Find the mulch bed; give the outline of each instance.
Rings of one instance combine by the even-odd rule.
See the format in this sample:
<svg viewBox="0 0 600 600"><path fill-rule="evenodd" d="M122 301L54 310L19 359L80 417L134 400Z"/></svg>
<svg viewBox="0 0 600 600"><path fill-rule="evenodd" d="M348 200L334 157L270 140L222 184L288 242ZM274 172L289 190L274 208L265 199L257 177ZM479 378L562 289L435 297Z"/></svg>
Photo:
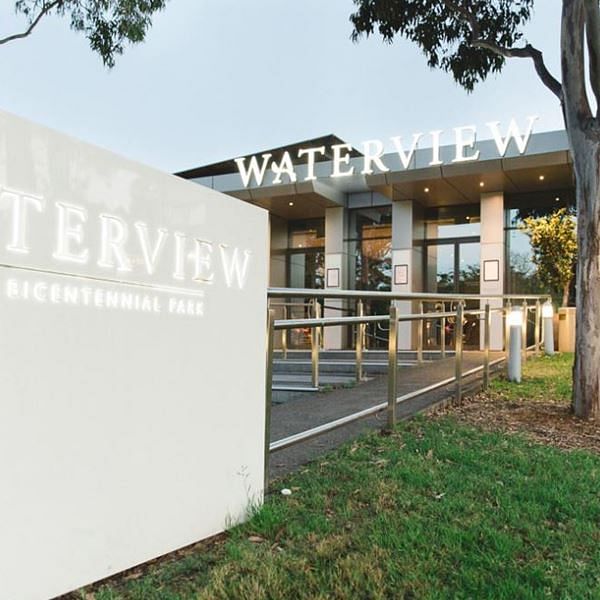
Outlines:
<svg viewBox="0 0 600 600"><path fill-rule="evenodd" d="M451 405L437 410L431 415L450 415L462 422L474 425L484 430L523 434L539 443L567 450L584 449L600 454L600 423L585 421L577 418L571 413L571 406L559 403L529 401L524 399L520 401L508 400L498 393L481 393L471 397L466 397L461 405Z"/></svg>

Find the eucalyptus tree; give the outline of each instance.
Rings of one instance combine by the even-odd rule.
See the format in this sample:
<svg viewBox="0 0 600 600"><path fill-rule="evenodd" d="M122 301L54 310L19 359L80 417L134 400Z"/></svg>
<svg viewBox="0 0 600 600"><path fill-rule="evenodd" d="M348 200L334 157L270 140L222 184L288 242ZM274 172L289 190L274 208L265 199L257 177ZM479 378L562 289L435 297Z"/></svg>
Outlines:
<svg viewBox="0 0 600 600"><path fill-rule="evenodd" d="M560 48L561 58L560 74L552 74L546 64L542 51L524 40L523 26L532 18L535 0L354 0L356 9L350 18L354 28L353 38L378 33L389 43L399 36L415 43L423 52L429 66L450 73L457 83L470 91L490 74L501 71L508 58L528 59L540 80L561 104L573 159L576 183L578 256L576 357L573 373L573 403L575 414L582 417L600 419L600 116L600 13L599 0L562 0Z"/></svg>
<svg viewBox="0 0 600 600"><path fill-rule="evenodd" d="M114 66L116 56L122 54L125 43L138 43L144 40L154 14L165 7L167 0L16 0L14 12L25 17L27 24L23 31L0 38L0 45L28 37L44 18L54 15L68 19L72 29L85 35L94 51L98 53L106 66L110 67Z"/></svg>

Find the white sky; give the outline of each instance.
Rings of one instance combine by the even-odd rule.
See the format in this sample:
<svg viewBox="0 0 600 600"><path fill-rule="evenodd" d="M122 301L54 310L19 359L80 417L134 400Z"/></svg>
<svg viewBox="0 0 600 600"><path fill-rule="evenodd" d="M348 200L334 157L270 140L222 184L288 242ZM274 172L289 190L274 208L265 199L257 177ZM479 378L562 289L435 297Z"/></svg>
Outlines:
<svg viewBox="0 0 600 600"><path fill-rule="evenodd" d="M0 108L168 171L176 171L330 133L357 145L363 140L469 125L480 127L481 138L490 137L484 124L495 119L507 124L513 114L524 126L527 115L541 115L535 131L563 128L558 100L537 80L530 61L512 59L503 71L468 95L448 74L429 70L420 51L403 40L389 46L376 37L356 44L350 42L352 0L253 0L170 0L166 10L157 16L145 43L127 49L113 70L106 70L83 36L70 31L66 20L53 17L42 23L30 38L0 47ZM558 77L560 0L537 0L536 14L527 32L527 39L544 51L549 66ZM0 7L0 35L22 30L24 23L14 16L14 0L2 0Z"/></svg>

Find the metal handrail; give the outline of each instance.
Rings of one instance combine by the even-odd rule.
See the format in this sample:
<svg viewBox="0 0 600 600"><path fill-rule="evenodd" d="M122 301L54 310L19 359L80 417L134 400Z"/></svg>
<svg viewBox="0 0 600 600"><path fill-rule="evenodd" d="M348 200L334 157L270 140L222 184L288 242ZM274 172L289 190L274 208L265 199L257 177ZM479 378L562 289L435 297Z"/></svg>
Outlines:
<svg viewBox="0 0 600 600"><path fill-rule="evenodd" d="M344 325L349 325L385 321L389 321L390 317L387 315L371 315L360 317L324 317L324 318L276 320L274 324L275 330L291 329L299 327L311 328ZM445 317L456 317L456 312L448 312L444 313L436 312L431 313L407 314L397 315L397 321L413 321L430 320ZM462 312L464 316L470 315L472 316L485 314L485 310L470 310ZM498 307L492 310L496 312L503 312L503 309Z"/></svg>
<svg viewBox="0 0 600 600"><path fill-rule="evenodd" d="M269 451L274 452L282 450L302 442L324 434L356 421L376 414L387 408L387 401L376 405L312 428L289 436L276 441L269 444ZM426 393L442 388L455 382L455 377L451 377L426 387L406 394L395 399L397 405L420 396ZM463 373L461 376L466 377L477 373L484 369L483 364ZM495 366L503 362L506 358L502 357L491 362L490 367Z"/></svg>
<svg viewBox="0 0 600 600"><path fill-rule="evenodd" d="M462 400L462 378L476 372L483 371L483 387L487 388L490 377L490 366L505 359L490 362L490 334L492 313L502 313L505 318L505 332L507 332L508 315L513 306L511 300L520 299L526 315L530 310L535 310L535 352L539 354L541 327L541 299L548 299L548 295L534 296L500 295L484 296L452 296L437 294L396 294L385 292L341 291L270 289L269 296L277 297L309 296L313 298L326 297L352 297L358 300L358 316L346 317L320 317L320 303L314 302L315 318L275 320L275 309L269 309L267 337L266 401L265 405L267 429L265 433L265 491L268 486L269 452L287 447L387 408L387 427L392 428L396 422L396 407L398 402L451 383L455 384L454 398L458 403ZM389 322L388 357L388 395L387 402L336 420L271 444L268 437L270 420L272 392L273 340L275 330L284 332L290 329L303 327L311 329L312 388L318 388L319 337L324 327L356 324L358 330L356 341L357 382L362 379L362 353L365 324L374 323ZM421 322L449 318L455 318L454 344L455 376L397 399L397 326L399 322ZM484 324L484 350L483 365L467 372L462 373L463 351L463 326L465 316L480 316ZM419 314L399 314L396 306L391 303L389 315L363 315L362 299L374 297L395 300L420 300ZM424 312L423 303L430 300L442 300L446 302L457 302L456 311ZM471 309L465 311L465 301L475 299L486 302L483 310ZM423 335L418 336L417 357L422 360ZM504 307L492 307L489 301L495 299L507 300ZM524 318L522 330L523 340L526 340L528 318ZM524 360L527 355L527 344L523 343ZM529 307L528 300L535 300L535 306Z"/></svg>
<svg viewBox="0 0 600 600"><path fill-rule="evenodd" d="M432 301L445 301L449 302L475 300L529 300L550 299L550 294L532 295L494 294L487 295L467 294L408 293L399 294L392 292L383 292L364 290L345 290L293 288L269 288L267 294L269 298L288 298L299 297L322 298L342 298L393 300Z"/></svg>
<svg viewBox="0 0 600 600"><path fill-rule="evenodd" d="M308 307L312 306L312 302L277 302L275 303L270 301L269 304L270 307L278 308L291 307Z"/></svg>

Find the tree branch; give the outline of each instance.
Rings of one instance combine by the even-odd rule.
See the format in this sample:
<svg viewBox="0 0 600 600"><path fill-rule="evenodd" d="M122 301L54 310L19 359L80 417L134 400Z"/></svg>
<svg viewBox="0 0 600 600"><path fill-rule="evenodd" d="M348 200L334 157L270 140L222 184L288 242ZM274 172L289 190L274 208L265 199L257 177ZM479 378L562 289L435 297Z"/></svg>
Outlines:
<svg viewBox="0 0 600 600"><path fill-rule="evenodd" d="M530 44L520 48L506 47L500 45L493 41L481 38L479 24L474 14L467 9L452 0L442 0L445 6L452 11L458 14L469 26L472 34L472 38L470 44L473 46L487 49L497 54L507 58L528 58L532 60L537 74L544 85L562 102L563 100L563 92L561 83L553 76L547 68L544 61L542 52Z"/></svg>
<svg viewBox="0 0 600 600"><path fill-rule="evenodd" d="M597 106L597 115L600 114L600 9L598 0L585 0L586 28L586 36L589 58L589 75L591 87L595 97Z"/></svg>
<svg viewBox="0 0 600 600"><path fill-rule="evenodd" d="M11 35L4 38L0 38L0 45L8 43L12 41L24 38L30 35L35 28L39 23L43 17L56 7L63 3L64 0L53 0L52 2L44 5L39 13L31 22L28 28L24 31L20 33Z"/></svg>

